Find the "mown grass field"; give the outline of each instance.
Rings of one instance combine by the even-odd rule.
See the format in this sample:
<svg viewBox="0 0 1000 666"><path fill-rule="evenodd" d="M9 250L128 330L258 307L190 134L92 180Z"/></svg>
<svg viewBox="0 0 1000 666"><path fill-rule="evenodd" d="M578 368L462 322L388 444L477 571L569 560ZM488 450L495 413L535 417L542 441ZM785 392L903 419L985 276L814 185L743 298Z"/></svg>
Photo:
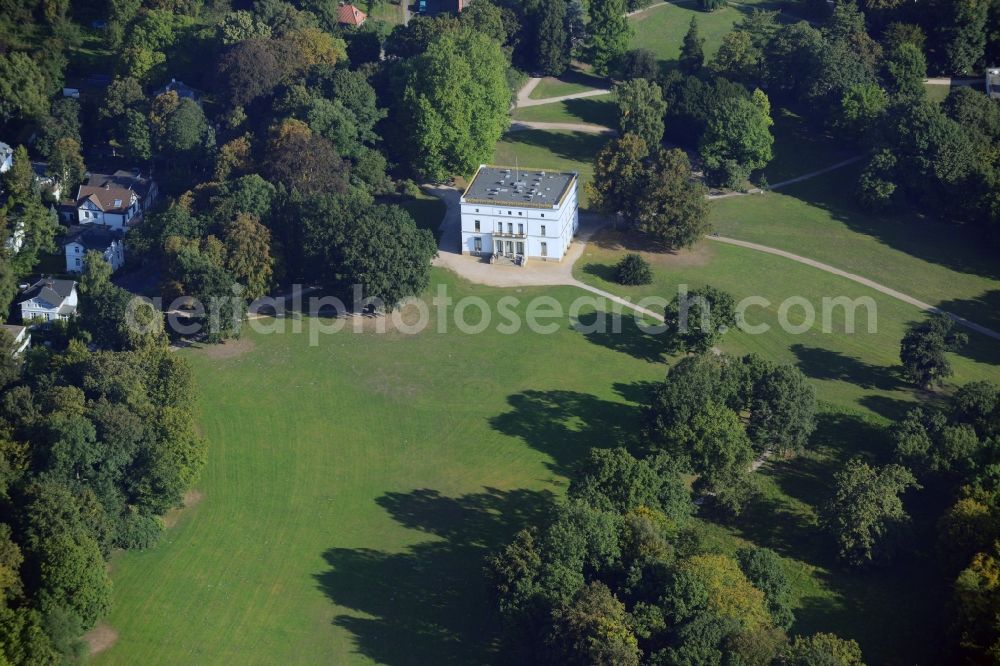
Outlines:
<svg viewBox="0 0 1000 666"><path fill-rule="evenodd" d="M764 244L812 258L864 276L995 329L1000 329L1000 265L990 247L972 231L957 225L920 217L910 212L876 214L863 210L855 194L859 164L761 196L745 197L713 202L710 217L714 229L723 235Z"/></svg>
<svg viewBox="0 0 1000 666"><path fill-rule="evenodd" d="M582 70L574 65L559 77L544 77L531 92L529 99L542 99L573 94L599 88L609 88L611 84L608 80Z"/></svg>
<svg viewBox="0 0 1000 666"><path fill-rule="evenodd" d="M618 111L613 94L607 94L587 98L568 100L561 102L536 106L516 108L513 113L513 119L518 120L544 122L583 123L596 124L614 128L618 123Z"/></svg>
<svg viewBox="0 0 1000 666"><path fill-rule="evenodd" d="M662 339L642 334L627 317L621 334L582 334L564 320L554 335L481 333L378 334L341 332L310 347L307 334L251 335L230 348L187 350L201 391L199 425L211 443L209 461L194 498L157 548L114 557L115 607L106 623L119 634L116 644L93 659L98 664L169 663L382 663L395 665L491 663L499 628L481 567L483 557L541 514L564 489L571 465L591 446L611 446L636 434L641 400L666 370ZM749 320L773 325L766 336L729 332L721 347L734 355L754 351L776 361L794 363L810 377L821 401L820 423L808 455L768 462L761 471L762 493L743 518L732 524L700 522L702 535L715 549L730 552L746 540L774 548L786 558L797 609L793 633L829 631L860 640L868 663L943 663L936 653L948 591L923 551L888 572L854 573L839 568L816 514L829 492L832 474L853 454L883 459L888 445L882 427L918 401L938 399L912 390L898 375L898 341L907 323L921 318L920 311L854 283L778 257L704 240L692 253L650 255L656 279L649 287L625 288L611 282L611 267L626 249L643 249L642 239L608 233L596 237L574 269L579 279L630 298L676 295L678 284L712 284L738 296L764 295L772 305L750 309ZM779 192L712 203L712 222L723 233L804 254L880 281L990 325L1000 312L997 264L954 228L914 219L870 216L853 205L850 168ZM496 146L496 163L578 171L586 182L594 155L607 138L567 132L515 132ZM829 334L815 327L796 336L775 327L779 302L802 295L822 314L822 296L872 296L878 307L877 333L869 335L862 315L856 335L845 335L843 312L835 309ZM971 347L953 358L956 385L977 379L1000 381L996 344L974 335ZM564 304L585 293L571 287L505 290L471 285L435 268L432 282L447 284L453 296L479 295L492 305L503 296L551 295ZM422 226L431 227L440 209L420 198L407 204ZM938 498L915 497L910 503L921 527ZM792 309L789 320L800 323L802 310Z"/></svg>
<svg viewBox="0 0 1000 666"><path fill-rule="evenodd" d="M405 0L397 3L390 0L370 0L366 2L359 3L359 6L368 13L370 18L383 21L391 26L404 23L405 7Z"/></svg>
<svg viewBox="0 0 1000 666"><path fill-rule="evenodd" d="M307 335L249 335L228 358L226 350L188 351L201 393L199 426L211 442L209 462L198 488L204 499L186 511L157 549L117 556L114 561L115 605L108 622L121 636L116 645L96 658L97 663L366 663L411 664L488 662L498 626L481 569L483 557L544 508L549 496L563 492L565 471L589 446L613 444L616 432L635 430L637 386L662 377L662 366L589 340L563 322L555 335L485 333L478 335L425 333L417 336L343 333L323 338L318 347L309 347ZM434 282L447 284L455 296L478 294L493 304L503 294L526 298L542 290L506 291L457 283L448 273L435 271ZM544 291L565 303L583 292L567 288Z"/></svg>
<svg viewBox="0 0 1000 666"><path fill-rule="evenodd" d="M691 0L656 6L629 19L635 32L630 47L636 49L640 48L650 50L669 67L675 67L680 53L680 49L692 17L696 18L700 36L705 40L704 49L706 60L711 59L718 49L724 36L733 26L754 9L777 9L775 3L763 1L730 4L713 12L706 12L697 8L697 3Z"/></svg>

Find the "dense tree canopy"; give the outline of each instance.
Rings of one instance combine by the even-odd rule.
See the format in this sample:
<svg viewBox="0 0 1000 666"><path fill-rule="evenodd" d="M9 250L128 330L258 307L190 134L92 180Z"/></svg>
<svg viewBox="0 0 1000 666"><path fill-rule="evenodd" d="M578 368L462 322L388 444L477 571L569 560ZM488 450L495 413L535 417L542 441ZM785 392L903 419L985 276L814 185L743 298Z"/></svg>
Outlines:
<svg viewBox="0 0 1000 666"><path fill-rule="evenodd" d="M458 30L444 35L430 45L425 53L415 58L409 70L401 98L400 121L404 129L409 158L414 171L424 178L441 181L454 173L469 174L480 164L489 160L493 147L509 123L507 112L511 96L506 81L506 59L498 43L472 30Z"/></svg>

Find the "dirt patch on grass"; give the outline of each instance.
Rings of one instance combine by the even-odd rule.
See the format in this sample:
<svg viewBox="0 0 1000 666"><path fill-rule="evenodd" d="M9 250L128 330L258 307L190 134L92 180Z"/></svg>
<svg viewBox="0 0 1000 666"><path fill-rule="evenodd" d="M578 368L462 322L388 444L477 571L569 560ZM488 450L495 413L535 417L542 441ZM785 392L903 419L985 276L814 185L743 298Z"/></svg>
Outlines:
<svg viewBox="0 0 1000 666"><path fill-rule="evenodd" d="M228 340L219 344L207 344L202 347L202 352L211 358L218 359L227 359L241 356L251 351L255 348L255 344L250 340L245 338L234 340Z"/></svg>
<svg viewBox="0 0 1000 666"><path fill-rule="evenodd" d="M650 247L649 237L633 231L626 231L605 229L596 233L590 241L593 245L603 250L618 252L638 252L654 266L673 267L689 267L702 266L708 264L714 256L715 250L710 243L703 241L696 244L693 248L676 251L657 251Z"/></svg>
<svg viewBox="0 0 1000 666"><path fill-rule="evenodd" d="M190 509L200 503L204 496L201 491L192 489L185 493L182 499L182 506L169 510L163 517L164 526L169 529L176 525L179 519Z"/></svg>
<svg viewBox="0 0 1000 666"><path fill-rule="evenodd" d="M84 640L88 645L90 655L95 655L108 649L116 643L119 637L117 632L111 626L104 624L99 624L83 636Z"/></svg>

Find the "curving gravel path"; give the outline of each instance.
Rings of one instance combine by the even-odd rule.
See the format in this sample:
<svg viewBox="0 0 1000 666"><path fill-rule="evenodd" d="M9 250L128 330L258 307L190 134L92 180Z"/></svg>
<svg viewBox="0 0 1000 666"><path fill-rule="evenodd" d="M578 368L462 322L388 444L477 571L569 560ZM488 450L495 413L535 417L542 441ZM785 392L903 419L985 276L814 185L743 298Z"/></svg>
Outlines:
<svg viewBox="0 0 1000 666"><path fill-rule="evenodd" d="M433 262L435 266L447 268L471 282L501 287L556 286L575 286L662 322L663 315L635 305L626 299L577 280L573 275L572 269L593 233L609 223L603 216L591 214L581 214L581 228L568 253L561 262L529 261L525 267L491 265L475 257L461 255L460 250L460 193L453 187L426 186L425 191L443 200L446 206L438 255ZM715 235L705 237L712 241L741 247L782 257L852 281L928 312L944 314L962 326L991 338L1000 340L1000 333L867 278L803 256L764 245Z"/></svg>
<svg viewBox="0 0 1000 666"><path fill-rule="evenodd" d="M710 235L708 239L713 241L737 246L783 257L853 281L925 311L945 315L964 327L1000 341L1000 333L952 313L931 305L913 297L864 277L803 256L775 248L750 242L720 236Z"/></svg>

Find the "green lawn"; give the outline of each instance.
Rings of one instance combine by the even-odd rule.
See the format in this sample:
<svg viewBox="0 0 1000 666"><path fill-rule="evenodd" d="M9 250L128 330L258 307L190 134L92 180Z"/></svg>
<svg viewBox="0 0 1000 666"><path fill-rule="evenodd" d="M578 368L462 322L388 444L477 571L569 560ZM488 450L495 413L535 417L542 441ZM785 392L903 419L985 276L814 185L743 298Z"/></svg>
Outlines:
<svg viewBox="0 0 1000 666"><path fill-rule="evenodd" d="M688 29L692 17L696 18L700 35L705 41L704 48L706 60L710 59L718 49L725 34L729 32L735 24L755 7L762 9L773 8L771 2L751 2L728 6L712 12L702 12L692 0L676 4L672 3L655 7L646 12L630 18L635 33L631 43L633 49L641 48L650 50L671 67L676 65L683 39Z"/></svg>
<svg viewBox="0 0 1000 666"><path fill-rule="evenodd" d="M582 186L591 180L593 173L593 158L608 139L606 136L574 132L529 130L508 133L497 146L495 152L494 163L504 165L512 165L516 163L525 168L540 168L554 170L577 171L580 175L581 184L580 193L582 207L587 207L587 196Z"/></svg>
<svg viewBox="0 0 1000 666"><path fill-rule="evenodd" d="M542 99L573 94L599 88L609 88L611 84L608 80L572 67L560 77L544 77L529 95L529 99Z"/></svg>
<svg viewBox="0 0 1000 666"><path fill-rule="evenodd" d="M618 122L618 110L613 95L607 94L587 98L568 100L556 103L514 109L513 118L517 120L541 122L584 123L597 124L609 127L616 127Z"/></svg>
<svg viewBox="0 0 1000 666"><path fill-rule="evenodd" d="M907 213L878 215L862 210L854 195L859 167L849 167L765 195L718 201L712 204L710 218L715 230L724 235L768 245L816 259L880 282L931 304L939 306L1000 330L1000 266L993 251L971 232L955 225L940 223Z"/></svg>
<svg viewBox="0 0 1000 666"><path fill-rule="evenodd" d="M368 14L370 19L383 21L391 26L404 23L404 2L393 2L389 0L368 0L368 2L358 3Z"/></svg>
<svg viewBox="0 0 1000 666"><path fill-rule="evenodd" d="M936 102L940 103L947 97L951 90L951 86L947 85L937 85L925 84L924 87L927 93L928 98Z"/></svg>
<svg viewBox="0 0 1000 666"><path fill-rule="evenodd" d="M552 494L564 492L566 470L589 446L613 444L616 433L636 430L639 386L662 377L662 366L594 342L563 323L555 335L485 333L481 335L423 333L416 336L343 333L322 338L319 347L309 347L307 335L247 335L244 353L226 358L208 351L187 351L201 394L199 425L211 444L208 465L197 487L204 499L186 511L155 549L118 555L113 561L114 609L106 622L120 634L116 645L95 659L102 664L363 663L414 664L487 662L499 628L482 571L483 557L543 511ZM446 283L454 296L480 295L493 304L501 296L531 297L542 290L507 291L458 283L448 272L434 271L434 283ZM584 292L563 288L543 290L565 303Z"/></svg>

